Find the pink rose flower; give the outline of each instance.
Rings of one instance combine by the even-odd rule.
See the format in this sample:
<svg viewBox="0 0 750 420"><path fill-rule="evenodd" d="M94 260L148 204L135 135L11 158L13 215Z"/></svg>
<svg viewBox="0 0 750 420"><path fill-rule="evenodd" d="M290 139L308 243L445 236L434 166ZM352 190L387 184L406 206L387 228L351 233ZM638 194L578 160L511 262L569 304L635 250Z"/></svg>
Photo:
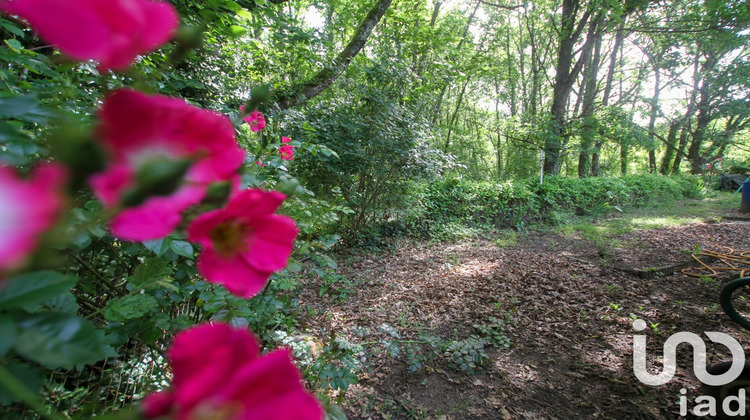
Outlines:
<svg viewBox="0 0 750 420"><path fill-rule="evenodd" d="M231 179L244 160L244 153L239 147L234 137L234 129L231 122L226 116L192 106L179 99L156 95L152 96L129 90L121 90L113 93L106 99L100 112L101 123L97 128L97 137L111 158L105 171L91 176L89 181L97 197L108 207L115 207L120 204L124 194L136 187L136 176L144 166L160 162L169 162L187 159L194 161L184 177L183 185L171 194L152 196L138 205L125 208L112 219L110 227L115 236L128 240L141 241L167 236L181 222L181 212L202 199L208 184Z"/></svg>
<svg viewBox="0 0 750 420"><path fill-rule="evenodd" d="M179 24L179 18L173 7L167 1L134 0L0 0L0 8L7 13L19 16L27 20L32 28L36 30L43 39L58 46L63 53L78 61L97 60L101 71L110 69L118 71L127 69L137 55L151 52L169 40Z"/></svg>
<svg viewBox="0 0 750 420"><path fill-rule="evenodd" d="M293 160L294 156L294 146L286 144L279 148L279 152L281 156L282 159L287 160Z"/></svg>
<svg viewBox="0 0 750 420"><path fill-rule="evenodd" d="M293 220L286 216L274 214L285 198L282 193L265 191L258 189L249 189L237 193L229 202L225 208L204 213L195 218L188 228L188 240L202 244L204 249L198 257L197 270L209 282L223 284L231 293L244 298L249 298L260 292L271 274L285 267L298 231Z"/></svg>
<svg viewBox="0 0 750 420"><path fill-rule="evenodd" d="M252 132L257 132L265 128L266 124L265 120L262 114L258 110L254 110L247 115L243 117L243 120L249 124ZM239 108L243 114L245 113L244 109L244 105Z"/></svg>
<svg viewBox="0 0 750 420"><path fill-rule="evenodd" d="M281 137L282 143L288 143L292 140L288 137L283 136Z"/></svg>
<svg viewBox="0 0 750 420"><path fill-rule="evenodd" d="M22 265L29 255L34 251L37 246L40 235L53 225L63 207L63 198L60 191L66 178L65 168L56 164L46 164L37 168L28 180L21 179L15 171L6 167L0 167L0 271L15 269Z"/></svg>
<svg viewBox="0 0 750 420"><path fill-rule="evenodd" d="M299 372L293 364L289 350L277 350L261 356L258 344L250 332L246 330L234 329L224 324L203 324L184 331L176 335L168 352L168 358L172 366L173 378L171 388L148 396L143 402L143 411L146 418L169 416L178 420L205 419L239 420L244 419L283 420L322 420L323 412L316 398L305 390Z"/></svg>

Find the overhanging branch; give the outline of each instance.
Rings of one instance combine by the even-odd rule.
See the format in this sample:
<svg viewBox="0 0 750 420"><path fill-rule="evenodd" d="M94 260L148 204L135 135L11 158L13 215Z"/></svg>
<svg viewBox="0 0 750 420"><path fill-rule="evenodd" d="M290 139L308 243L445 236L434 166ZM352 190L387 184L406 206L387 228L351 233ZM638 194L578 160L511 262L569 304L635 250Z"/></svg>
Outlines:
<svg viewBox="0 0 750 420"><path fill-rule="evenodd" d="M392 0L379 0L358 27L349 43L330 65L321 70L317 74L307 81L292 87L289 92L276 98L277 105L282 109L287 109L301 104L321 93L333 83L348 67L352 60L364 46L372 31L391 4Z"/></svg>

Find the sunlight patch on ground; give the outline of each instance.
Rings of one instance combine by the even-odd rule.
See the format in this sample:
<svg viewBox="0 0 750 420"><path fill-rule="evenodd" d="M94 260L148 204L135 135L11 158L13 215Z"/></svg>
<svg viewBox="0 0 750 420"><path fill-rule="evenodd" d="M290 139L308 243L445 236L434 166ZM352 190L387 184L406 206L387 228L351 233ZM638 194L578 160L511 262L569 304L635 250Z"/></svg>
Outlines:
<svg viewBox="0 0 750 420"><path fill-rule="evenodd" d="M648 229L652 229L664 227L701 223L701 218L695 217L675 217L667 216L665 217L648 217L632 218L630 222L634 226L638 228Z"/></svg>

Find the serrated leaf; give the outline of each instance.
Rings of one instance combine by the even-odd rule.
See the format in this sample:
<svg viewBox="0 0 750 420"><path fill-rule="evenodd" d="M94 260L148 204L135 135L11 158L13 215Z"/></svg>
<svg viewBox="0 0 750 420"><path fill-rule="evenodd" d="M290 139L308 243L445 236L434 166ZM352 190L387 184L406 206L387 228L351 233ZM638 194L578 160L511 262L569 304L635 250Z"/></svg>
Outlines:
<svg viewBox="0 0 750 420"><path fill-rule="evenodd" d="M145 294L135 294L112 300L108 303L104 313L106 320L114 322L123 322L132 319L139 318L149 313L158 308L158 303L153 296Z"/></svg>
<svg viewBox="0 0 750 420"><path fill-rule="evenodd" d="M11 23L3 19L3 20L0 21L0 27L8 31L14 35L21 37L23 37L24 33L22 29Z"/></svg>
<svg viewBox="0 0 750 420"><path fill-rule="evenodd" d="M38 313L44 311L48 311L73 314L77 313L79 308L76 297L69 291L66 291L43 301L30 305L23 306L23 309L30 313Z"/></svg>
<svg viewBox="0 0 750 420"><path fill-rule="evenodd" d="M0 290L0 308L5 310L23 307L39 303L58 295L69 291L76 283L78 279L52 271L39 271L18 276L5 281L3 286Z"/></svg>
<svg viewBox="0 0 750 420"><path fill-rule="evenodd" d="M382 332L394 338L398 339L402 338L401 337L398 331L392 326L386 323L384 323L380 325L378 329Z"/></svg>
<svg viewBox="0 0 750 420"><path fill-rule="evenodd" d="M91 323L72 314L54 313L50 312L23 317L17 322L18 332L14 348L17 353L27 359L35 361L50 369L65 368L71 368L79 364L88 364L97 362L113 354L112 350L102 335L94 327Z"/></svg>
<svg viewBox="0 0 750 420"><path fill-rule="evenodd" d="M178 255L191 259L193 259L194 255L194 251L193 247L189 242L185 241L177 240L173 240L171 243L170 248Z"/></svg>
<svg viewBox="0 0 750 420"><path fill-rule="evenodd" d="M19 50L24 48L23 46L18 40L14 39L6 39L4 42L10 47L14 49Z"/></svg>
<svg viewBox="0 0 750 420"><path fill-rule="evenodd" d="M149 250L153 252L158 256L163 255L166 251L170 249L170 245L171 241L169 238L163 238L161 239L151 240L142 242L145 247Z"/></svg>
<svg viewBox="0 0 750 420"><path fill-rule="evenodd" d="M172 270L168 262L159 258L153 257L145 260L144 263L135 268L133 276L128 281L136 288L141 288L151 283L157 282L169 277L172 275Z"/></svg>
<svg viewBox="0 0 750 420"><path fill-rule="evenodd" d="M41 122L46 121L46 117L50 116L50 113L39 106L39 101L35 95L24 95L26 96L4 97L0 97L0 117L11 118L17 118L35 122Z"/></svg>

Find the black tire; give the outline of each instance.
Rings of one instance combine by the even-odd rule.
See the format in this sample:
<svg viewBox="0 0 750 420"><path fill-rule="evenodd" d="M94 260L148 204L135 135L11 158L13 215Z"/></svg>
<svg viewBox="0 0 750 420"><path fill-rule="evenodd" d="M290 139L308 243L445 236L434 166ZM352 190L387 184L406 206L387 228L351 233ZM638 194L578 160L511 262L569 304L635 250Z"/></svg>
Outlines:
<svg viewBox="0 0 750 420"><path fill-rule="evenodd" d="M722 289L720 297L720 302L723 310L731 319L745 329L750 331L750 321L737 311L733 298L733 295L735 291L746 286L750 286L750 277L744 277L729 282ZM747 315L750 316L750 311Z"/></svg>
<svg viewBox="0 0 750 420"><path fill-rule="evenodd" d="M717 418L722 419L750 419L750 407L748 403L750 400L750 362L746 362L743 370L739 377L733 381L723 386L713 386L703 385L703 393L714 398L716 402ZM739 390L745 388L746 402L746 416L730 416L724 413L723 408L723 404L725 397L738 395ZM732 361L720 363L710 367L707 372L714 375L719 375L727 372L732 364ZM738 407L729 407L734 411Z"/></svg>

